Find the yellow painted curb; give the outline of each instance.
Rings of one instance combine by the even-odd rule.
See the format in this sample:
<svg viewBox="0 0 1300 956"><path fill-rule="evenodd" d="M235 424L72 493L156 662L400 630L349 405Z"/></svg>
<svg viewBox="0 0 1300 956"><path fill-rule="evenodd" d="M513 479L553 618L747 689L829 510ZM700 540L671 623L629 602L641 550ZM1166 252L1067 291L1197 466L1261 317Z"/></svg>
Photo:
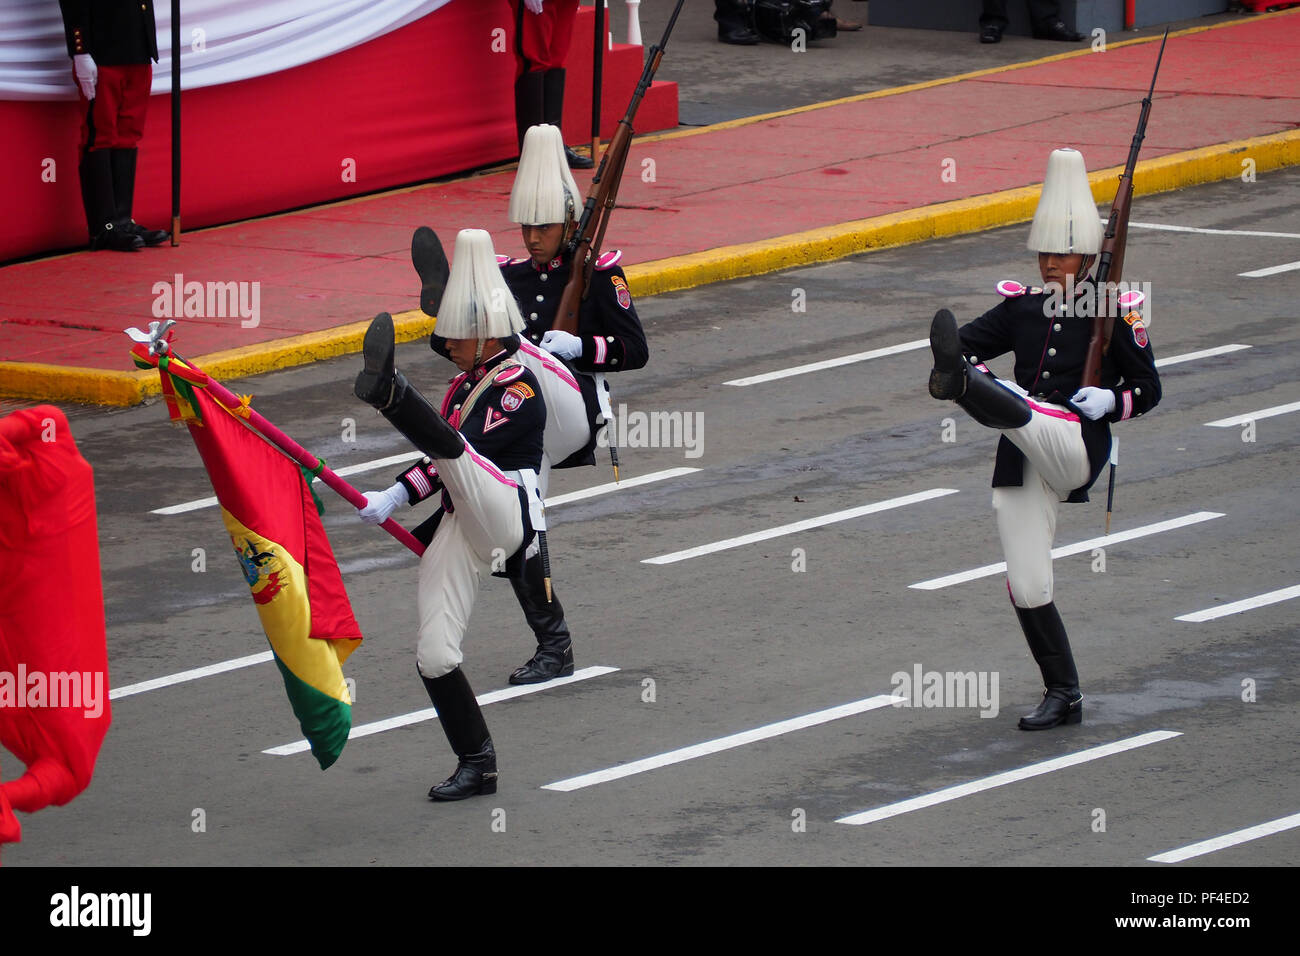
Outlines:
<svg viewBox="0 0 1300 956"><path fill-rule="evenodd" d="M863 252L981 231L1031 219L1041 188L1039 184L747 243L632 265L626 271L633 294L648 296L840 258ZM1251 160L1256 174L1300 163L1300 132L1296 130L1206 147L1140 162L1135 173L1134 195L1146 195L1242 176ZM130 406L159 391L157 375L151 372L117 372L27 363L0 363L0 397ZM254 375L359 351L368 322L363 322L192 358L197 365L220 380ZM393 316L399 342L411 341L429 334L435 322L416 309ZM1094 198L1101 204L1113 199L1122 166L1091 173ZM123 357L126 364L128 347L124 336Z"/></svg>
<svg viewBox="0 0 1300 956"><path fill-rule="evenodd" d="M45 401L68 401L89 404L123 406L134 405L160 392L159 376L154 370L111 371L33 363L0 363L0 396ZM227 380L293 367L360 351L368 320L329 329L199 356L185 356L197 366L223 383ZM436 321L417 309L394 315L395 336L399 343L420 339L433 330ZM123 363L130 365L129 340L123 336Z"/></svg>

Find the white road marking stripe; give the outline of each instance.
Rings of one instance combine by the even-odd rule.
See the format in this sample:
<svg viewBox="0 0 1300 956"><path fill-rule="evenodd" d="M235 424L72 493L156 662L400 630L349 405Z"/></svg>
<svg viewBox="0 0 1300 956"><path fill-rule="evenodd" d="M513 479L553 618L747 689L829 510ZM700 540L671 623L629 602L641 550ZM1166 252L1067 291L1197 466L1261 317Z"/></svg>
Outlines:
<svg viewBox="0 0 1300 956"><path fill-rule="evenodd" d="M1293 238L1300 239L1300 234L1292 233L1238 230L1229 230L1170 225L1141 222L1130 222L1128 226L1155 230L1215 235L1245 236L1279 238Z"/></svg>
<svg viewBox="0 0 1300 956"><path fill-rule="evenodd" d="M550 507L656 481L665 480L701 470L696 468L676 468L627 479L619 483L609 483L555 497L546 501L546 506ZM341 477L408 462L425 457L419 452L391 456L339 469L335 472ZM217 505L217 500L214 496L153 510L151 514L169 515L183 513Z"/></svg>
<svg viewBox="0 0 1300 956"><path fill-rule="evenodd" d="M538 684L516 686L479 695L476 700L482 706L527 695L616 672L620 668L604 666L592 666L575 671L573 675ZM348 735L350 740L437 718L436 708L430 708L353 727ZM305 739L293 743L266 749L262 753L274 755L288 755L310 751L310 745Z"/></svg>
<svg viewBox="0 0 1300 956"><path fill-rule="evenodd" d="M666 480L697 472L701 469L688 467L681 467L625 479L617 483L608 483L548 498L544 503L547 508L582 500L624 489L659 481Z"/></svg>
<svg viewBox="0 0 1300 956"><path fill-rule="evenodd" d="M1276 406L1237 416L1205 423L1206 427L1236 427L1257 420L1290 413L1300 409L1300 402L1295 402L1284 405Z"/></svg>
<svg viewBox="0 0 1300 956"><path fill-rule="evenodd" d="M925 348L930 344L927 338L897 345L758 375L724 382L724 385L743 387L873 359ZM1229 345L1156 361L1158 367L1217 355L1248 348L1248 345Z"/></svg>
<svg viewBox="0 0 1300 956"><path fill-rule="evenodd" d="M272 661L274 655L269 651L259 653L185 671L162 677L120 687L110 691L109 698L113 700L241 668Z"/></svg>
<svg viewBox="0 0 1300 956"><path fill-rule="evenodd" d="M1230 344L1222 346L1172 356L1162 359L1157 359L1155 365L1160 368L1200 359L1207 358L1251 348L1251 345L1239 344Z"/></svg>
<svg viewBox="0 0 1300 956"><path fill-rule="evenodd" d="M335 473L341 477L357 474L389 466L401 464L423 458L423 453L417 451L390 456L336 469ZM216 497L208 497L154 510L150 514L170 515L184 513L217 505Z"/></svg>
<svg viewBox="0 0 1300 956"><path fill-rule="evenodd" d="M694 745L607 769L569 778L545 785L542 789L569 792L742 746L795 731L891 705L895 698L891 695L879 695Z"/></svg>
<svg viewBox="0 0 1300 956"><path fill-rule="evenodd" d="M673 563L827 525L956 493L957 489L938 488L808 519L774 528L716 542L648 559L643 559L641 563L660 565Z"/></svg>
<svg viewBox="0 0 1300 956"><path fill-rule="evenodd" d="M1300 597L1300 585L1277 590L1228 604L1183 615L1175 618L1175 620L1197 623L1208 621Z"/></svg>
<svg viewBox="0 0 1300 956"><path fill-rule="evenodd" d="M1059 558L1168 531L1221 517L1224 513L1198 512L1186 516L1136 528L1059 547L1052 550L1052 558ZM1006 568L1005 561L942 577L911 584L910 589L935 590L1004 572Z"/></svg>
<svg viewBox="0 0 1300 956"><path fill-rule="evenodd" d="M1291 271L1300 270L1300 261L1296 261L1288 263L1246 272L1239 274L1239 277L1247 277L1252 278L1265 277L1284 272Z"/></svg>
<svg viewBox="0 0 1300 956"><path fill-rule="evenodd" d="M1298 827L1300 827L1300 812L1282 818L1233 832L1153 856L1147 858L1151 862L1175 863Z"/></svg>
<svg viewBox="0 0 1300 956"><path fill-rule="evenodd" d="M995 775L948 788L918 797L840 818L836 822L851 825L863 825L889 818L1009 784L1180 736L1181 732L1155 731Z"/></svg>
<svg viewBox="0 0 1300 956"><path fill-rule="evenodd" d="M269 651L261 654L231 660L123 687L110 692L110 700L216 674L254 664L268 662L273 659ZM626 479L619 483L609 483L558 496L545 502L548 508L628 488L682 476L700 471L696 468L681 467ZM370 468L400 463L424 456L417 452L378 460L338 471L341 476ZM184 505L163 509L152 513L176 513L204 506L203 502L190 502ZM215 505L216 498L203 500Z"/></svg>
<svg viewBox="0 0 1300 956"><path fill-rule="evenodd" d="M927 338L842 357L724 382L724 385L743 387L855 363L868 360L902 353L927 347L930 343Z"/></svg>

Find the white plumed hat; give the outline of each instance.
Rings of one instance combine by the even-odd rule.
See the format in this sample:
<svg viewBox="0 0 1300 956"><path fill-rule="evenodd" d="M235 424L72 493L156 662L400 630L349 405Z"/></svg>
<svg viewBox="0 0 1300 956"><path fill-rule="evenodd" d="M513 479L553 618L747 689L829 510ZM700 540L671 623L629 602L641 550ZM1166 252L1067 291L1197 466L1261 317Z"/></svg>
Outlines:
<svg viewBox="0 0 1300 956"><path fill-rule="evenodd" d="M1082 153L1073 149L1056 149L1050 155L1042 191L1027 243L1028 249L1042 253L1073 254L1097 254L1100 250L1102 229L1097 208L1092 195Z"/></svg>
<svg viewBox="0 0 1300 956"><path fill-rule="evenodd" d="M583 202L564 155L564 145L561 133L557 127L543 124L530 127L525 136L518 167L509 202L508 215L512 222L529 225L542 225L566 222L577 218Z"/></svg>
<svg viewBox="0 0 1300 956"><path fill-rule="evenodd" d="M523 330L524 324L515 299L502 277L489 233L479 229L464 229L457 234L452 265L438 311L436 333L444 338L482 340L505 337Z"/></svg>

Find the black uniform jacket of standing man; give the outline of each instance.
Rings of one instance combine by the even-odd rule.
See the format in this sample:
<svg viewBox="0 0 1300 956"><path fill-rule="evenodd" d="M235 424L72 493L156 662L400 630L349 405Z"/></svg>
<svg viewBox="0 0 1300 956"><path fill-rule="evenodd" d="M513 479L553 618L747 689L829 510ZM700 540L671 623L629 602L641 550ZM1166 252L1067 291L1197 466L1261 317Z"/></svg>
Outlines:
<svg viewBox="0 0 1300 956"><path fill-rule="evenodd" d="M60 0L69 55L90 54L98 65L134 65L158 60L153 0Z"/></svg>

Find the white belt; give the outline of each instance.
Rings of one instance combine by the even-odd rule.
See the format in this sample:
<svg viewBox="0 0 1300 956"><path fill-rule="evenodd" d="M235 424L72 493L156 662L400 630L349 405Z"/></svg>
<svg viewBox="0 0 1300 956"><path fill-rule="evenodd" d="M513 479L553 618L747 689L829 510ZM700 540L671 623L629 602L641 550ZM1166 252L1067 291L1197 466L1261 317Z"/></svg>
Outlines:
<svg viewBox="0 0 1300 956"><path fill-rule="evenodd" d="M538 474L534 469L521 469L512 471L504 471L503 474L525 489L529 510L529 519L534 531L546 531L544 504L540 490Z"/></svg>

